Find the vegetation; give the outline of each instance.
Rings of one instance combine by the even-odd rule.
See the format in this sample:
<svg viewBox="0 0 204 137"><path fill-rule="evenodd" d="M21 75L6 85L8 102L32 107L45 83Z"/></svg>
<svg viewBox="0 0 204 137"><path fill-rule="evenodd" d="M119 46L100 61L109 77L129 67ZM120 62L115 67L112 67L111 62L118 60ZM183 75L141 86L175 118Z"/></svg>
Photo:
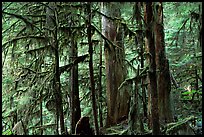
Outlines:
<svg viewBox="0 0 204 137"><path fill-rule="evenodd" d="M202 2L196 2L74 2L2 2L2 135L70 135L77 134L84 135L88 134L123 135L146 135L150 134L157 135L189 135L202 134L202 98Z"/></svg>

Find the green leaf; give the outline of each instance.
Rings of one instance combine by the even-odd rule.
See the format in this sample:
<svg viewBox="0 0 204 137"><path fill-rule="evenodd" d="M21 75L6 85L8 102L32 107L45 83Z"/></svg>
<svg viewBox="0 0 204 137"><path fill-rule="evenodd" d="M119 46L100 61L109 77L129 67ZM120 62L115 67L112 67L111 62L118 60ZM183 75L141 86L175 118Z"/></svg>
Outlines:
<svg viewBox="0 0 204 137"><path fill-rule="evenodd" d="M183 91L182 95L187 95L192 94L188 91L184 92Z"/></svg>
<svg viewBox="0 0 204 137"><path fill-rule="evenodd" d="M193 97L189 96L183 96L182 99L185 100L189 100Z"/></svg>

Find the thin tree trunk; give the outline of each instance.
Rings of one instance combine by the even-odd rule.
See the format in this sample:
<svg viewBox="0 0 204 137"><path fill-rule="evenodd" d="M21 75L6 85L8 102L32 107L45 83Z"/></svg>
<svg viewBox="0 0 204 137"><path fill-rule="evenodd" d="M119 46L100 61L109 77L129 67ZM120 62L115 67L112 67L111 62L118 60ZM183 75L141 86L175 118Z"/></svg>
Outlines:
<svg viewBox="0 0 204 137"><path fill-rule="evenodd" d="M40 106L40 125L43 126L43 107L42 102L43 104L43 98L42 100L41 98ZM41 129L41 133L39 134L43 135L43 129ZM42 98L42 91L40 94L41 97Z"/></svg>
<svg viewBox="0 0 204 137"><path fill-rule="evenodd" d="M79 96L78 73L78 64L77 64L71 68L71 73L70 71L71 75L70 73L71 76L70 78L71 92L70 91L71 98L71 124L70 122L71 128L71 133L74 134L75 132L75 127L81 116L81 112ZM71 48L70 52L71 51L70 55L71 57L70 61L73 62L77 57L77 42L75 40L74 35L75 35L74 33L71 37Z"/></svg>
<svg viewBox="0 0 204 137"><path fill-rule="evenodd" d="M99 105L99 119L100 127L103 127L103 123L102 112L102 45L100 45L100 51L99 66L99 91L98 89L99 93L98 91Z"/></svg>
<svg viewBox="0 0 204 137"><path fill-rule="evenodd" d="M139 81L137 78L134 82L134 89L132 95L130 110L129 115L129 119L128 123L130 128L129 127L130 133L130 135L134 135L136 130L137 134L141 134L143 130L143 125L141 122L142 117L141 119L139 112L140 114L139 109L139 87L138 85ZM138 70L137 75L139 75L139 67L140 67L138 64Z"/></svg>
<svg viewBox="0 0 204 137"><path fill-rule="evenodd" d="M43 126L43 101L42 90L40 93L41 100L40 105L40 125ZM41 30L43 25L41 21L40 26ZM43 135L43 129L41 129L41 135ZM43 71L41 69L41 65L40 67L40 71ZM42 17L41 20L42 22ZM42 36L42 33L41 34Z"/></svg>
<svg viewBox="0 0 204 137"><path fill-rule="evenodd" d="M56 104L57 109L56 109L60 119L60 124L61 134L65 134L64 121L63 107L62 102L62 97L60 82L59 64L59 59L58 48L58 44L57 39L55 39L55 44L56 42L55 47L55 72L54 70L55 74L54 87L55 90ZM54 37L56 38L58 37Z"/></svg>
<svg viewBox="0 0 204 137"><path fill-rule="evenodd" d="M57 31L56 20L57 16L55 11L57 7L56 6L54 2L50 2L48 5L49 7L46 12L47 16L46 19L47 27L52 28L54 28L54 31L49 33L53 39L51 39L51 41L54 53L54 60L55 58L54 67L54 75L55 73L53 84L54 94L56 101L56 119L57 127L56 131L58 135L58 117L60 120L60 124L61 134L65 134L64 121L63 107L62 102L62 95L60 87L60 81L59 64L59 57L58 48Z"/></svg>
<svg viewBox="0 0 204 137"><path fill-rule="evenodd" d="M102 47L103 41L102 43L103 39L101 38L100 37L101 42L100 43L100 51L99 55L100 53L99 62L99 75L98 79L99 77L98 90L98 104L99 108L98 106L99 114L99 123L100 127L103 127L103 123L102 110L102 102L103 104L102 97L103 99L102 92L102 67L103 69L102 64ZM98 20L102 21L101 20L101 17L99 15ZM102 27L102 26L101 22L100 25L100 31Z"/></svg>
<svg viewBox="0 0 204 137"><path fill-rule="evenodd" d="M140 2L136 2L135 4L136 8L135 6L136 10L135 8L136 11L135 11L138 16L136 19L136 20L138 23L138 29L139 29L137 33L139 35L135 38L137 38L137 42L138 42L139 49L138 53L139 53L141 59L140 60L141 65L141 69L144 69L144 55L143 57L144 51L144 45L143 43L144 39L143 41L144 37L142 20L141 9L142 3ZM147 119L147 107L146 92L144 82L145 84L145 79L143 76L141 80L142 91L142 95L143 111L144 119Z"/></svg>
<svg viewBox="0 0 204 137"><path fill-rule="evenodd" d="M87 31L88 40L89 48L89 53L90 57L89 64L90 80L91 84L92 102L93 114L94 118L95 132L96 135L99 135L99 130L97 116L97 108L96 104L95 91L95 83L94 78L93 63L93 50L91 36L92 38L91 29L92 28L91 25L92 16L91 9L91 2L88 2L87 5L88 19L87 26L88 24Z"/></svg>
<svg viewBox="0 0 204 137"><path fill-rule="evenodd" d="M157 87L156 70L155 53L155 46L154 39L153 26L152 28L154 21L152 5L153 7L153 3L149 2L147 2L144 8L145 18L144 17L147 26L146 31L146 44L149 54L149 59L148 57L149 65L149 73L148 73L150 85L151 101L151 109L152 127L152 133L153 135L157 135L160 134L160 125L159 120L158 103L158 98Z"/></svg>

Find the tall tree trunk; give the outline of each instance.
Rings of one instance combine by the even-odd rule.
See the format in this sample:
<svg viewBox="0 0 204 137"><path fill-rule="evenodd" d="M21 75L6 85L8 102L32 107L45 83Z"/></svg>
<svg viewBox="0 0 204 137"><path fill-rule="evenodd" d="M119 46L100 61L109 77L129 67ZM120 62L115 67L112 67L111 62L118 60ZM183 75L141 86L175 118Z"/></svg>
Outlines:
<svg viewBox="0 0 204 137"><path fill-rule="evenodd" d="M100 127L103 127L103 123L102 112L102 42L100 45L100 51L99 66L99 88L98 92L99 104L99 119Z"/></svg>
<svg viewBox="0 0 204 137"><path fill-rule="evenodd" d="M99 117L99 121L100 127L103 127L103 120L102 113L103 115L102 110L103 109L102 106L103 103L102 98L103 100L102 91L102 70L103 66L102 65L103 60L102 56L103 58L102 53L103 55L102 51L103 47L102 49L103 41L103 40L101 37L100 40L101 41L99 47L100 45L100 51L99 55L100 53L99 62L99 69L98 80L99 78L98 83L98 103ZM99 16L98 15L98 20L101 21L101 17ZM102 27L102 26L101 22L100 25L100 31Z"/></svg>
<svg viewBox="0 0 204 137"><path fill-rule="evenodd" d="M142 6L142 2L136 2L135 5L135 13L134 13L136 17L136 21L138 25L138 27L136 39L136 40L134 41L139 42L135 44L138 45L138 52L140 57L141 69L144 69L144 55L143 57L144 51L144 43L143 45L144 38L144 34L143 27L141 10ZM144 119L147 119L147 103L146 96L145 83L145 79L147 78L143 77L142 77L141 81L142 95L143 111Z"/></svg>
<svg viewBox="0 0 204 137"><path fill-rule="evenodd" d="M158 98L158 104L160 119L160 123L165 124L165 123L169 123L173 121L172 107L170 106L172 105L171 100L170 92L171 90L171 81L170 76L168 59L166 58L164 37L163 18L163 10L162 3L157 3L155 6L155 14L154 12L155 20L154 33L155 39L156 65L157 72Z"/></svg>
<svg viewBox="0 0 204 137"><path fill-rule="evenodd" d="M94 74L93 67L93 50L91 37L92 37L91 21L92 19L91 6L91 2L88 2L87 5L88 19L87 26L88 24L87 31L88 40L89 48L89 53L90 57L89 64L90 80L91 84L92 102L93 114L94 118L95 132L96 135L99 135L99 130L97 116L98 118L97 113L96 99L95 88Z"/></svg>
<svg viewBox="0 0 204 137"><path fill-rule="evenodd" d="M43 94L42 96L43 91L41 91L40 94L41 99L40 104L40 125L43 126ZM41 30L43 25L41 21L40 26ZM43 129L41 129L41 134L39 135L43 135ZM41 73L42 69L41 71L41 65L39 67ZM42 21L42 18L41 19ZM42 36L42 33L41 34Z"/></svg>
<svg viewBox="0 0 204 137"><path fill-rule="evenodd" d="M129 120L128 122L130 135L134 135L136 131L138 135L139 134L140 134L144 132L144 130L143 123L141 119L142 119L142 115L140 113L140 109L139 111L140 106L139 97L139 88L138 84L140 80L141 79L136 79L134 82L134 88L131 98L132 96L131 100L131 104L129 114ZM139 75L139 70L140 66L138 64L137 75Z"/></svg>
<svg viewBox="0 0 204 137"><path fill-rule="evenodd" d="M53 49L54 55L54 75L55 73L53 84L54 94L56 101L56 115L57 121L56 119L57 124L57 128L56 131L58 135L58 119L60 119L60 124L61 134L65 134L64 121L63 107L62 102L62 95L60 87L60 81L59 64L59 57L58 48L57 29L57 25L56 21L57 17L56 12L56 8L57 8L54 2L50 2L48 5L47 11L46 15L47 15L46 19L46 23L48 28L53 28L53 31L48 34L50 34L52 38L50 42Z"/></svg>
<svg viewBox="0 0 204 137"><path fill-rule="evenodd" d="M152 127L153 135L157 135L160 134L160 126L159 119L158 104L158 100L157 85L156 70L155 53L155 47L154 36L153 27L152 27L154 23L153 8L153 3L149 2L148 1L144 7L144 19L147 26L146 27L146 45L148 50L149 56L148 60L149 62L149 70L148 77L149 75L149 80L150 86L149 84L150 90L150 94L149 98L151 95L151 109Z"/></svg>
<svg viewBox="0 0 204 137"><path fill-rule="evenodd" d="M43 126L43 100L41 98L40 107L40 126ZM41 131L40 135L43 135L43 129L40 129ZM42 93L41 91L40 96L42 98L43 98Z"/></svg>
<svg viewBox="0 0 204 137"><path fill-rule="evenodd" d="M127 87L125 85L119 92L118 88L120 85L125 79L127 74L127 70L125 64L124 57L125 59L125 54L123 42L123 31L120 25L116 23L114 19L115 17L120 18L120 7L119 3L115 3L109 2L111 3L102 3L102 13L106 15L106 16L102 16L102 31L103 35L105 35L107 39L114 43L114 45L105 41L104 46L105 57L106 75L107 91L106 89L107 99L107 118L106 125L107 127L111 125L116 124L119 119L124 116L128 117L130 98ZM107 17L107 16L113 18L112 19L108 18Z"/></svg>
<svg viewBox="0 0 204 137"><path fill-rule="evenodd" d="M74 65L71 69L70 76L71 74L70 79L71 93L70 91L71 99L71 125L70 123L71 129L71 133L74 134L75 132L75 127L81 116L81 112L79 96L78 78L78 77L78 64ZM77 43L74 36L76 35L74 34L72 34L71 39L71 48L70 52L71 50L70 57L71 55L70 60L71 62L75 62L74 61L77 57L78 52L77 49Z"/></svg>

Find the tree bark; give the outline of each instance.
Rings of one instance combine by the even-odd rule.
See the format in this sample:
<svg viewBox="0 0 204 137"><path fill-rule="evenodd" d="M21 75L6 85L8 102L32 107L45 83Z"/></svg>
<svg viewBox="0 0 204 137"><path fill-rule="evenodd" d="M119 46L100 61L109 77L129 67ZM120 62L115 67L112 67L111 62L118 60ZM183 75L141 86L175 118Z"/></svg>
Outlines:
<svg viewBox="0 0 204 137"><path fill-rule="evenodd" d="M100 44L100 51L99 66L99 88L98 92L99 104L99 119L100 127L103 127L103 123L102 110L102 44Z"/></svg>
<svg viewBox="0 0 204 137"><path fill-rule="evenodd" d="M143 126L141 122L142 117L140 117L139 106L139 85L138 87L139 80L135 80L134 83L134 89L132 94L131 103L129 115L129 120L128 122L130 135L135 135L135 132L137 132L137 134L141 134L143 130ZM139 71L139 66L138 69Z"/></svg>
<svg viewBox="0 0 204 137"><path fill-rule="evenodd" d="M124 87L119 91L118 88L120 85L125 79L127 74L127 70L125 64L124 57L125 59L125 54L123 42L123 31L120 25L116 23L114 19L115 17L120 18L120 6L118 3L114 3L110 2L111 3L102 3L102 13L109 17L113 18L112 19L102 16L102 31L103 35L105 35L108 40L112 41L115 45L110 44L106 40L104 43L105 63L106 69L106 83L107 87L106 91L107 99L107 114L106 125L107 127L111 125L116 124L119 119L124 116L128 117L129 107L130 98L128 90L126 86Z"/></svg>
<svg viewBox="0 0 204 137"><path fill-rule="evenodd" d="M89 48L89 53L90 57L89 64L90 80L91 84L92 102L93 114L94 118L95 132L96 135L99 135L99 130L97 116L98 118L97 113L97 111L95 90L94 72L93 69L93 50L91 36L92 38L91 22L92 18L91 7L91 2L88 2L87 5L88 19L87 26L88 24L87 31L88 40Z"/></svg>
<svg viewBox="0 0 204 137"><path fill-rule="evenodd" d="M159 119L158 104L158 100L157 85L156 70L155 53L155 47L154 36L153 27L152 27L154 23L153 8L153 3L149 2L148 1L145 5L144 10L144 19L146 23L146 33L145 31L146 37L146 45L148 50L149 56L148 60L149 64L149 73L148 73L150 85L149 84L150 89L151 103L151 109L152 127L152 133L153 135L157 135L160 134L160 126Z"/></svg>
<svg viewBox="0 0 204 137"><path fill-rule="evenodd" d="M49 8L46 9L46 21L47 27L52 28L54 29L52 33L51 32L49 33L53 39L51 39L50 43L52 43L53 50L54 54L54 74L55 74L53 82L54 95L56 100L56 117L57 127L56 131L58 135L58 119L60 119L60 124L61 134L65 134L64 121L63 107L62 102L62 95L60 87L60 81L59 64L59 60L58 45L57 32L58 32L57 28L56 19L57 17L56 12L55 12L57 7L56 6L54 2L50 2L48 5Z"/></svg>
<svg viewBox="0 0 204 137"><path fill-rule="evenodd" d="M78 78L78 64L74 65L71 69L70 75L71 75L70 79L71 89L70 96L71 94L71 125L70 123L71 127L71 133L74 134L75 132L75 127L81 116L81 112L79 96ZM70 61L73 62L74 62L74 61L77 57L78 52L77 49L77 43L74 37L75 35L76 34L72 34L71 39L71 48L70 52L71 50L70 57L71 55Z"/></svg>
<svg viewBox="0 0 204 137"><path fill-rule="evenodd" d="M138 29L136 39L136 40L134 41L139 42L135 44L138 45L138 52L140 57L141 69L144 69L144 43L143 45L144 38L144 34L143 27L141 10L142 6L142 2L136 2L135 5L135 13L133 14L137 14L137 16L136 20L138 24ZM145 119L147 119L147 105L146 92L144 83L145 83L146 78L144 77L142 77L141 81L142 95L143 111L144 120Z"/></svg>
<svg viewBox="0 0 204 137"><path fill-rule="evenodd" d="M40 105L40 126L43 126L43 100L41 100ZM43 129L41 129L40 135L43 135ZM42 91L40 94L40 95L42 99Z"/></svg>
<svg viewBox="0 0 204 137"><path fill-rule="evenodd" d="M156 61L157 76L158 94L158 105L160 118L160 122L163 124L169 123L173 121L172 106L170 93L171 89L171 80L170 76L168 59L166 58L165 47L164 37L163 18L163 9L161 1L160 3L155 4L155 15L154 13L155 19L155 25L154 29L155 37L155 43Z"/></svg>

